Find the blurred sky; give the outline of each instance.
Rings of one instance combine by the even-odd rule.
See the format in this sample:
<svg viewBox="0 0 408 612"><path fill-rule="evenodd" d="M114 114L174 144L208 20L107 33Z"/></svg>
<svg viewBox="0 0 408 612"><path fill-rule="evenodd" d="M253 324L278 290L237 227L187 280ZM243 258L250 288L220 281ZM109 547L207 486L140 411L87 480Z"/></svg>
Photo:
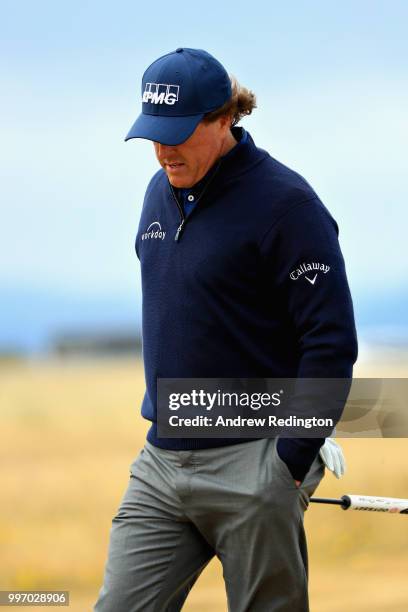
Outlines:
<svg viewBox="0 0 408 612"><path fill-rule="evenodd" d="M260 147L267 148L272 155L301 173L313 186L340 225L340 239L353 295L397 291L407 286L407 236L408 212L406 193L408 118L407 43L408 2L391 0L252 2L138 2L1 0L0 55L1 86L0 109L0 180L1 230L0 286L10 291L21 288L85 296L103 294L139 300L139 271L133 244L145 187L156 166L151 143L142 140L122 141L140 110L140 79L146 66L159 56L180 46L201 47L215 55L240 81L257 93L259 109L243 123Z"/></svg>

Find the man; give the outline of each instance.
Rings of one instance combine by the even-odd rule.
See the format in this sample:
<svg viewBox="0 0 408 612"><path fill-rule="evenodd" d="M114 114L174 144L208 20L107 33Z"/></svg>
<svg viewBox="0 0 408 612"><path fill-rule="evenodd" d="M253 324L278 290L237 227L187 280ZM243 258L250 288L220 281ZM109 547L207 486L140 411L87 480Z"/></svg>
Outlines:
<svg viewBox="0 0 408 612"><path fill-rule="evenodd" d="M135 246L142 270L143 310L143 353L147 383L141 414L152 422L144 449L132 464L129 485L113 523L104 583L95 607L95 612L179 611L194 581L215 554L222 562L229 609L233 612L307 612L307 550L302 516L326 469L319 454L324 438L232 439L159 437L157 426L157 381L161 378L351 378L357 350L352 303L339 244L337 224L308 183L299 175L257 147L248 133L236 123L255 108L255 96L229 77L222 64L203 50L180 48L154 61L145 72L142 84L142 112L126 137L151 139L161 168L147 187ZM338 420L342 407L332 414Z"/></svg>

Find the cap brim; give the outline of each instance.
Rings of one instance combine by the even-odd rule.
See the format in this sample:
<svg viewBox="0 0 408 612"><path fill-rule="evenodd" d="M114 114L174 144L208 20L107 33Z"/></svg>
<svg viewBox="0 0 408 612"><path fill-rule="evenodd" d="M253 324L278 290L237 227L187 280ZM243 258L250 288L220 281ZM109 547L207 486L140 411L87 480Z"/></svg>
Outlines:
<svg viewBox="0 0 408 612"><path fill-rule="evenodd" d="M141 138L151 140L165 145L172 146L178 145L183 143L191 136L198 124L203 119L204 114L189 116L162 116L145 114L141 113L126 136L125 141L134 138Z"/></svg>

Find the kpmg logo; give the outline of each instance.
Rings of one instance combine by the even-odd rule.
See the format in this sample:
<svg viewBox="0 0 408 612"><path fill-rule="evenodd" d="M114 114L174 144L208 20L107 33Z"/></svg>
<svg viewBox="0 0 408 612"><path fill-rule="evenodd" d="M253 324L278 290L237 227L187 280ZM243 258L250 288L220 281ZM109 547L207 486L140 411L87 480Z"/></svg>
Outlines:
<svg viewBox="0 0 408 612"><path fill-rule="evenodd" d="M177 85L168 84L146 83L144 92L142 97L142 101L146 103L174 105L178 101L179 95L179 86Z"/></svg>
<svg viewBox="0 0 408 612"><path fill-rule="evenodd" d="M296 280L300 278L304 274L306 279L310 284L314 285L317 277L318 272L322 271L325 275L330 271L330 266L317 262L307 263L303 262L297 269L292 271L289 275L292 280ZM312 275L313 271L316 271L313 277ZM309 276L305 275L309 272Z"/></svg>
<svg viewBox="0 0 408 612"><path fill-rule="evenodd" d="M166 233L166 232L162 230L160 223L156 221L150 224L146 231L146 232L141 235L141 239L144 240L151 239L155 239L164 240Z"/></svg>

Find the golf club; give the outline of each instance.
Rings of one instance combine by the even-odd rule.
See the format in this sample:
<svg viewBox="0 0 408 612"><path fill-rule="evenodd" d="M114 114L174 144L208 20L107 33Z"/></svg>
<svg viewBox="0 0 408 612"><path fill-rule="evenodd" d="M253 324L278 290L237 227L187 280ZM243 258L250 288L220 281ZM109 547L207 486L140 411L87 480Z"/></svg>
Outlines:
<svg viewBox="0 0 408 612"><path fill-rule="evenodd" d="M323 498L311 497L310 502L326 504L338 505L344 510L350 509L368 511L385 512L395 514L408 514L408 499L381 497L358 495L343 495L340 499L330 498Z"/></svg>

